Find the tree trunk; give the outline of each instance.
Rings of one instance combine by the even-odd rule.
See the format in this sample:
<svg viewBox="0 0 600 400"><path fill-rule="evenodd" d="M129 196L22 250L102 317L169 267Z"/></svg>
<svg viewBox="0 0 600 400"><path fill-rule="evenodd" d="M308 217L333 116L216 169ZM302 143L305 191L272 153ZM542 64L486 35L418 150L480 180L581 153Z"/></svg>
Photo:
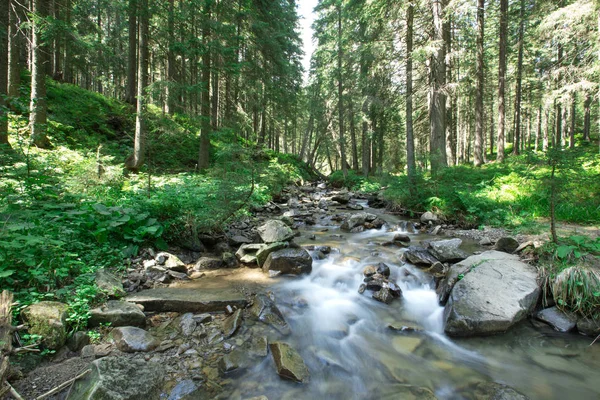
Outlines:
<svg viewBox="0 0 600 400"><path fill-rule="evenodd" d="M128 46L128 64L126 96L126 103L135 104L136 88L136 84L137 80L136 73L138 66L137 58L138 54L137 41L138 43L137 34L137 21L138 9L137 4L138 0L129 0L128 7Z"/></svg>
<svg viewBox="0 0 600 400"><path fill-rule="evenodd" d="M505 94L507 58L507 54L506 50L507 46L508 8L508 0L500 0L500 17L499 40L499 59L498 94L498 129L497 152L497 162L504 162L505 138L506 116L505 103L506 103Z"/></svg>
<svg viewBox="0 0 600 400"><path fill-rule="evenodd" d="M570 119L569 142L569 149L573 149L575 145L575 138L576 116L576 103L577 99L576 94L573 94L571 101Z"/></svg>
<svg viewBox="0 0 600 400"><path fill-rule="evenodd" d="M61 46L60 35L55 35L53 39L53 44L52 67L52 76L59 81L63 81L63 76L61 56ZM56 21L60 21L60 0L53 0L53 16Z"/></svg>
<svg viewBox="0 0 600 400"><path fill-rule="evenodd" d="M354 109L354 101L350 100L349 104L350 130L351 138L352 154L353 170L358 173L359 172L358 151L356 133L356 129Z"/></svg>
<svg viewBox="0 0 600 400"><path fill-rule="evenodd" d="M167 65L166 102L166 111L169 115L173 115L176 107L175 72L175 66L176 62L173 47L175 45L174 24L174 0L168 0L168 19L167 23L168 37Z"/></svg>
<svg viewBox="0 0 600 400"><path fill-rule="evenodd" d="M6 381L8 377L10 368L9 357L12 352L12 338L13 334L12 319L12 314L13 294L5 290L0 295L0 389L4 389L6 385Z"/></svg>
<svg viewBox="0 0 600 400"><path fill-rule="evenodd" d="M553 140L554 146L559 147L557 146L563 147L564 139L562 135L563 129L562 107L559 100L555 100L556 102L556 107L555 114L556 112L555 129L555 134ZM559 67L562 65L563 55L563 47L559 42L558 46L558 58L557 63ZM559 74L557 78L557 86L561 86L561 74Z"/></svg>
<svg viewBox="0 0 600 400"><path fill-rule="evenodd" d="M32 49L31 72L30 118L29 118L31 138L33 144L39 147L44 148L49 147L50 144L46 135L47 131L47 104L45 74L46 65L48 60L47 53L47 49L42 39L42 26L35 20L47 17L48 6L47 0L32 0L32 13L37 17L33 19L32 26L32 40L31 45Z"/></svg>
<svg viewBox="0 0 600 400"><path fill-rule="evenodd" d="M549 119L549 112L548 108L544 108L544 125L543 136L542 151L547 152L549 145L549 128L550 124Z"/></svg>
<svg viewBox="0 0 600 400"><path fill-rule="evenodd" d="M413 61L412 57L413 45L413 32L414 10L414 5L409 2L407 9L407 14L406 49L407 53L406 66L406 141L407 163L407 171L409 182L409 189L412 196L416 193L416 185L415 178L416 174L415 151L415 146L413 128Z"/></svg>
<svg viewBox="0 0 600 400"><path fill-rule="evenodd" d="M343 90L343 56L342 33L342 13L341 2L337 2L337 6L338 18L337 23L338 47L337 56L338 78L338 107L339 129L339 136L341 155L341 160L343 175L346 178L348 173L347 169L345 145L344 132L344 113Z"/></svg>
<svg viewBox="0 0 600 400"><path fill-rule="evenodd" d="M23 39L23 36L19 28L24 13L23 13L21 5L15 0L9 0L8 5L8 14L9 18L8 29L8 82L7 93L9 97L16 97L19 95L19 91L21 67L21 50L25 43Z"/></svg>
<svg viewBox="0 0 600 400"><path fill-rule="evenodd" d="M591 110L592 96L589 94L587 94L584 103L584 125L583 138L584 140L589 142L590 140L591 116Z"/></svg>
<svg viewBox="0 0 600 400"><path fill-rule="evenodd" d="M211 31L210 32L211 9L212 0L205 0L203 25L202 34L203 42L205 51L202 57L202 77L204 88L201 100L201 108L202 122L200 138L200 145L198 163L198 168L202 170L209 167L211 120L211 104L210 100L211 74L211 50L209 47Z"/></svg>
<svg viewBox="0 0 600 400"><path fill-rule="evenodd" d="M4 144L8 144L8 117L7 113L8 109L6 106L5 99L7 95L8 87L9 52L9 43L8 39L9 35L9 4L8 0L2 0L0 3L0 145Z"/></svg>
<svg viewBox="0 0 600 400"><path fill-rule="evenodd" d="M537 125L535 141L534 147L534 151L537 152L539 149L539 142L542 136L542 106L540 105L538 106L537 117Z"/></svg>
<svg viewBox="0 0 600 400"><path fill-rule="evenodd" d="M520 0L520 20L518 38L518 54L517 67L516 88L515 97L514 128L513 155L518 155L520 152L521 130L521 114L522 80L523 61L525 18L525 4L524 0Z"/></svg>
<svg viewBox="0 0 600 400"><path fill-rule="evenodd" d="M446 167L447 163L445 147L446 101L445 87L446 81L446 47L443 42L444 38L443 29L443 21L447 0L431 0L431 8L433 16L433 22L434 40L438 41L437 48L431 58L430 95L430 147L431 169L433 176L442 168Z"/></svg>
<svg viewBox="0 0 600 400"><path fill-rule="evenodd" d="M476 124L474 150L474 166L478 167L482 165L484 161L483 157L484 125L484 111L483 106L484 86L484 14L485 0L478 0L477 13L477 28L478 32L477 39L477 72L476 105L475 114Z"/></svg>
<svg viewBox="0 0 600 400"><path fill-rule="evenodd" d="M65 35L64 40L64 47L63 70L63 78L65 82L70 83L74 83L73 75L72 58L71 38ZM65 22L67 26L71 26L71 0L66 0L65 7Z"/></svg>

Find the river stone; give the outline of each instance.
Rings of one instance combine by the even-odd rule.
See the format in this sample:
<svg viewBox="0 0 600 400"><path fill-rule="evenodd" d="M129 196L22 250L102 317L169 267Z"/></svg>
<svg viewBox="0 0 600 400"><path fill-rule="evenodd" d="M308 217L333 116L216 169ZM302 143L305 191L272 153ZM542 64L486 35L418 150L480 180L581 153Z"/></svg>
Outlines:
<svg viewBox="0 0 600 400"><path fill-rule="evenodd" d="M122 284L121 279L114 275L104 269L101 269L96 272L95 278L95 282L99 289L104 292L108 294L109 297L121 297L127 294L125 291Z"/></svg>
<svg viewBox="0 0 600 400"><path fill-rule="evenodd" d="M42 336L42 343L47 349L56 350L64 346L67 338L67 332L66 328L67 322L67 305L59 302L49 301L43 301L26 307L21 313L22 318L29 326L28 333Z"/></svg>
<svg viewBox="0 0 600 400"><path fill-rule="evenodd" d="M153 335L140 328L127 326L129 327L120 327L113 329L111 333L117 348L121 351L130 353L137 352L146 352L154 350L160 343Z"/></svg>
<svg viewBox="0 0 600 400"><path fill-rule="evenodd" d="M264 246L259 249L256 254L256 258L258 265L262 268L269 254L271 253L288 247L288 242L275 242Z"/></svg>
<svg viewBox="0 0 600 400"><path fill-rule="evenodd" d="M310 376L309 372L302 358L296 350L295 350L286 343L280 342L276 342L269 345L273 359L275 363L278 375L282 378L300 383L308 383Z"/></svg>
<svg viewBox="0 0 600 400"><path fill-rule="evenodd" d="M425 249L421 247L417 246L409 246L403 254L403 259L414 265L419 266L430 266L439 261Z"/></svg>
<svg viewBox="0 0 600 400"><path fill-rule="evenodd" d="M488 400L486 399L495 400L528 400L528 397L518 392L514 389L503 384L492 382L477 382L466 387L460 391L469 397L478 400Z"/></svg>
<svg viewBox="0 0 600 400"><path fill-rule="evenodd" d="M264 243L268 243L266 244L277 242L284 242L289 240L294 237L294 233L290 227L283 222L279 220L269 220L264 224L256 229Z"/></svg>
<svg viewBox="0 0 600 400"><path fill-rule="evenodd" d="M309 274L312 270L312 258L308 252L302 248L287 248L269 254L263 266L263 271L269 274L271 270L283 274L294 274L292 275Z"/></svg>
<svg viewBox="0 0 600 400"><path fill-rule="evenodd" d="M421 215L420 219L421 223L425 223L426 224L430 222L437 222L439 219L437 215L433 213L428 211Z"/></svg>
<svg viewBox="0 0 600 400"><path fill-rule="evenodd" d="M385 287L383 287L372 295L373 298L378 301L386 304L390 304L393 301L394 297L391 293L389 288Z"/></svg>
<svg viewBox="0 0 600 400"><path fill-rule="evenodd" d="M283 335L289 335L291 332L290 328L282 313L276 305L275 302L265 295L261 294L255 296L253 303L249 310L250 314L263 323L270 325Z"/></svg>
<svg viewBox="0 0 600 400"><path fill-rule="evenodd" d="M341 225L341 229L347 231L351 231L356 228L363 226L367 222L374 221L377 217L373 214L362 212L351 214L345 218Z"/></svg>
<svg viewBox="0 0 600 400"><path fill-rule="evenodd" d="M370 277L376 274L377 272L377 267L374 265L367 265L363 270L363 275L366 277Z"/></svg>
<svg viewBox="0 0 600 400"><path fill-rule="evenodd" d="M464 251L460 249L460 245L462 244L462 240L457 238L453 239L429 242L429 250L433 256L435 256L439 261L444 262L454 262L461 261L467 258L468 254Z"/></svg>
<svg viewBox="0 0 600 400"><path fill-rule="evenodd" d="M431 267L426 270L426 272L430 274L435 278L439 279L444 278L448 275L449 268L445 265L440 262L435 262Z"/></svg>
<svg viewBox="0 0 600 400"><path fill-rule="evenodd" d="M179 382L171 391L167 400L191 400L199 397L199 393L200 387L193 380L187 379Z"/></svg>
<svg viewBox="0 0 600 400"><path fill-rule="evenodd" d="M241 326L243 319L242 309L237 309L233 314L226 318L223 322L222 331L225 337L228 338L234 335Z"/></svg>
<svg viewBox="0 0 600 400"><path fill-rule="evenodd" d="M262 249L266 245L262 244L243 244L238 250L235 255L240 262L244 264L257 264L257 259L256 255L258 251Z"/></svg>
<svg viewBox="0 0 600 400"><path fill-rule="evenodd" d="M220 269L223 265L223 260L218 257L200 257L196 262L193 268L195 271L199 271L209 269L209 270Z"/></svg>
<svg viewBox="0 0 600 400"><path fill-rule="evenodd" d="M134 303L141 304L146 311L169 312L178 312L182 313L189 312L221 312L225 310L228 305L235 306L242 308L247 304L245 297L233 288L209 288L199 289L175 287L173 288L161 288L145 290L128 296L125 300Z"/></svg>
<svg viewBox="0 0 600 400"><path fill-rule="evenodd" d="M565 313L560 310L556 307L547 308L542 310L536 314L536 318L552 326L556 330L560 332L568 332L572 330L576 327L577 323L577 319L574 315Z"/></svg>
<svg viewBox="0 0 600 400"><path fill-rule="evenodd" d="M502 237L497 241L495 246L494 248L495 250L505 252L510 254L514 253L519 246L519 245L518 241L511 237Z"/></svg>
<svg viewBox="0 0 600 400"><path fill-rule="evenodd" d="M331 200L343 205L348 204L350 200L350 196L347 194L339 194L332 197Z"/></svg>
<svg viewBox="0 0 600 400"><path fill-rule="evenodd" d="M177 272L183 273L187 273L187 267L179 257L170 253L162 252L157 254L156 258L155 258L158 263L164 266L167 270L171 270ZM164 259L164 263L162 262Z"/></svg>
<svg viewBox="0 0 600 400"><path fill-rule="evenodd" d="M164 367L156 363L146 362L142 360L122 357L104 357L91 363L91 373L75 382L68 396L68 400L146 400L159 398L164 375Z"/></svg>
<svg viewBox="0 0 600 400"><path fill-rule="evenodd" d="M235 349L229 353L224 355L219 361L218 366L220 372L226 373L243 368L246 368L249 364L249 357L240 349Z"/></svg>
<svg viewBox="0 0 600 400"><path fill-rule="evenodd" d="M184 336L188 337L192 335L196 329L198 323L194 317L194 313L185 313L185 314L181 316L180 320L180 324L179 324L181 332Z"/></svg>
<svg viewBox="0 0 600 400"><path fill-rule="evenodd" d="M577 328L580 333L590 336L595 337L600 334L600 321L587 318L582 318L577 321Z"/></svg>
<svg viewBox="0 0 600 400"><path fill-rule="evenodd" d="M129 326L144 327L146 322L145 314L134 304L128 302L115 300L109 300L107 303L97 308L91 310L88 325L91 327L96 327L102 324L108 324L112 327Z"/></svg>
<svg viewBox="0 0 600 400"><path fill-rule="evenodd" d="M444 311L445 322L445 332L451 336L470 336L491 334L504 332L527 316L535 306L540 293L540 289L537 280L537 272L536 268L520 261L519 257L496 251L487 251L476 257L479 261L454 285Z"/></svg>
<svg viewBox="0 0 600 400"><path fill-rule="evenodd" d="M411 241L410 237L406 234L400 233L396 233L393 238L393 241L396 242L408 243Z"/></svg>

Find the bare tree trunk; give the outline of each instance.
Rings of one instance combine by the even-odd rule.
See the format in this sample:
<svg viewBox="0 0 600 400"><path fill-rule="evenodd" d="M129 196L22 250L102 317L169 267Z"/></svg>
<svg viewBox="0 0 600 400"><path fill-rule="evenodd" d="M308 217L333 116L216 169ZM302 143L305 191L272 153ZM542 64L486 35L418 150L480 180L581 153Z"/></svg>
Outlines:
<svg viewBox="0 0 600 400"><path fill-rule="evenodd" d="M576 116L576 106L577 98L575 93L574 93L571 100L570 120L569 141L569 148L573 149L575 145L575 138Z"/></svg>
<svg viewBox="0 0 600 400"><path fill-rule="evenodd" d="M13 294L5 290L0 295L0 389L4 389L6 385L6 379L8 378L10 366L9 361L9 357L12 352L12 338L13 334L12 319L12 314ZM0 6L0 11L4 11Z"/></svg>
<svg viewBox="0 0 600 400"><path fill-rule="evenodd" d="M9 5L8 12L9 19L8 28L8 82L7 93L9 97L16 97L19 95L19 91L21 67L21 51L23 46L25 45L24 38L19 28L20 24L24 21L20 20L24 15L23 7L16 0L9 0L8 5Z"/></svg>
<svg viewBox="0 0 600 400"><path fill-rule="evenodd" d="M500 0L500 18L499 41L499 69L498 86L498 129L497 152L497 162L504 162L505 140L506 118L506 113L505 106L506 102L505 95L506 76L507 56L506 51L507 43L508 11L508 0Z"/></svg>
<svg viewBox="0 0 600 400"><path fill-rule="evenodd" d="M176 106L175 73L175 66L176 62L173 47L175 43L174 26L174 0L168 0L168 16L167 27L169 40L168 44L167 59L167 66L166 103L166 112L171 115L174 114Z"/></svg>
<svg viewBox="0 0 600 400"><path fill-rule="evenodd" d="M47 131L47 104L45 74L46 65L48 58L46 57L47 49L42 39L42 26L35 20L47 17L48 5L47 0L32 0L32 13L37 17L33 19L32 28L32 37L31 86L30 117L29 121L30 125L31 139L34 145L43 148L47 148L50 144L46 135Z"/></svg>
<svg viewBox="0 0 600 400"><path fill-rule="evenodd" d="M539 105L537 113L537 126L535 139L534 150L536 153L539 149L539 142L542 136L542 107L543 106Z"/></svg>
<svg viewBox="0 0 600 400"><path fill-rule="evenodd" d="M8 39L9 35L9 4L8 0L2 0L0 3L0 145L4 144L8 144L8 119L7 110L5 99L8 93L9 48L9 43Z"/></svg>
<svg viewBox="0 0 600 400"><path fill-rule="evenodd" d="M200 145L198 163L198 168L201 170L209 167L210 141L211 125L211 105L210 101L211 73L211 50L209 47L211 33L210 29L211 11L211 4L212 0L205 0L203 25L202 34L205 51L202 57L202 78L204 86L204 91L202 92L201 105L202 124L200 138Z"/></svg>
<svg viewBox="0 0 600 400"><path fill-rule="evenodd" d="M355 118L354 109L354 101L351 99L349 103L350 132L351 136L352 156L353 168L354 171L359 172L358 151L357 145L356 130Z"/></svg>
<svg viewBox="0 0 600 400"><path fill-rule="evenodd" d="M62 81L63 79L62 63L61 56L61 44L60 35L55 35L53 42L52 70L52 76L56 79ZM60 21L60 13L61 9L59 0L53 0L53 16L55 20Z"/></svg>
<svg viewBox="0 0 600 400"><path fill-rule="evenodd" d="M128 71L127 76L126 101L131 104L135 104L136 88L137 79L136 75L136 71L138 67L137 57L138 55L137 40L137 22L138 8L137 6L138 0L129 0L128 7L128 19L129 17L128 26Z"/></svg>
<svg viewBox="0 0 600 400"><path fill-rule="evenodd" d="M590 94L586 94L586 97L584 103L584 125L583 138L584 140L589 142L590 140L591 116L591 109L592 97Z"/></svg>
<svg viewBox="0 0 600 400"><path fill-rule="evenodd" d="M66 36L62 39L64 39L64 46L63 69L63 78L65 82L70 83L74 83L73 76L72 55L71 38ZM65 7L65 22L67 26L71 26L71 0L66 0Z"/></svg>
<svg viewBox="0 0 600 400"><path fill-rule="evenodd" d="M439 43L431 59L430 94L430 150L431 168L432 174L436 174L440 169L446 167L447 163L445 147L446 101L445 87L446 81L446 47L444 43L443 22L447 0L431 0L431 8L433 16L433 23L434 39Z"/></svg>
<svg viewBox="0 0 600 400"><path fill-rule="evenodd" d="M415 147L413 127L413 61L412 57L413 45L414 6L414 4L409 3L407 9L407 13L406 17L407 21L406 42L407 59L406 60L406 140L407 162L407 171L409 182L409 187L410 193L414 195L416 192L416 185L415 178L416 174Z"/></svg>
<svg viewBox="0 0 600 400"><path fill-rule="evenodd" d="M544 123L543 138L542 151L547 152L549 145L549 128L550 124L549 117L549 112L548 108L544 108Z"/></svg>
<svg viewBox="0 0 600 400"><path fill-rule="evenodd" d="M520 0L520 18L518 42L518 52L517 71L516 84L514 122L515 129L514 133L513 150L513 155L517 155L520 153L521 129L521 114L522 80L523 61L525 18L525 4L524 0Z"/></svg>
<svg viewBox="0 0 600 400"><path fill-rule="evenodd" d="M484 161L483 155L484 127L483 90L484 92L484 14L485 0L478 0L477 15L477 28L478 32L477 39L477 80L475 117L476 123L474 150L474 166L478 167L482 165Z"/></svg>
<svg viewBox="0 0 600 400"><path fill-rule="evenodd" d="M348 172L347 169L345 145L344 132L344 111L343 88L343 56L342 33L342 11L341 4L339 1L337 4L338 18L337 22L338 48L337 60L338 74L338 107L339 129L339 135L343 176L347 177Z"/></svg>

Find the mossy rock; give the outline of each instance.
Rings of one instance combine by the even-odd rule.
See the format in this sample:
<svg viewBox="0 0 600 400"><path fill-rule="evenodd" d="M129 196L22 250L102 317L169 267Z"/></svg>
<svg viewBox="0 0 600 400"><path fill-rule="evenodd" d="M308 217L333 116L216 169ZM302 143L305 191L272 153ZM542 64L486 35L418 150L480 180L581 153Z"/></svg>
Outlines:
<svg viewBox="0 0 600 400"><path fill-rule="evenodd" d="M64 346L67 338L66 322L68 305L58 302L44 301L29 306L23 310L21 314L22 318L29 326L29 333L42 336L42 343L47 349L56 350Z"/></svg>

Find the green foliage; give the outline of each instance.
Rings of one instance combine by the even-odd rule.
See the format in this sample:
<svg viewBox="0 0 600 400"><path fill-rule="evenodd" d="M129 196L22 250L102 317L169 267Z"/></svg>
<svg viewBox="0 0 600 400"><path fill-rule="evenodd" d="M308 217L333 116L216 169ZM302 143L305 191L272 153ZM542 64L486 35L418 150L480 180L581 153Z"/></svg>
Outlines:
<svg viewBox="0 0 600 400"><path fill-rule="evenodd" d="M342 172L343 171L334 171L329 177L330 183L335 187L345 187L350 190L368 193L378 192L382 187L381 183L373 178L366 178L358 174L354 170L349 170L345 179Z"/></svg>

